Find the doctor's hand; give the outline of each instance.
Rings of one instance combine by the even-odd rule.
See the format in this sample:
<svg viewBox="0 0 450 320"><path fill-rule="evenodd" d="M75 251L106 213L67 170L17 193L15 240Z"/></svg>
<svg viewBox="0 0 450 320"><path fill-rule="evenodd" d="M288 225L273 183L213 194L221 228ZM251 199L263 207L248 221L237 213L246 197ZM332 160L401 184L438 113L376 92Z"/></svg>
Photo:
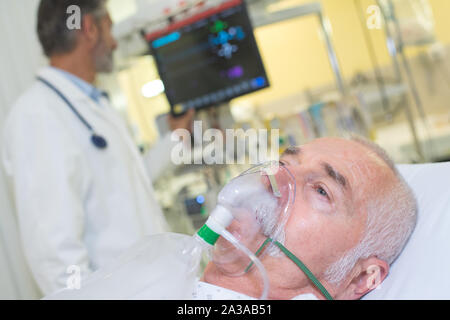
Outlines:
<svg viewBox="0 0 450 320"><path fill-rule="evenodd" d="M177 129L185 129L192 133L192 126L193 120L195 113L195 109L189 109L184 115L177 117L172 116L174 115L169 114L168 119L168 123L171 130L173 131Z"/></svg>

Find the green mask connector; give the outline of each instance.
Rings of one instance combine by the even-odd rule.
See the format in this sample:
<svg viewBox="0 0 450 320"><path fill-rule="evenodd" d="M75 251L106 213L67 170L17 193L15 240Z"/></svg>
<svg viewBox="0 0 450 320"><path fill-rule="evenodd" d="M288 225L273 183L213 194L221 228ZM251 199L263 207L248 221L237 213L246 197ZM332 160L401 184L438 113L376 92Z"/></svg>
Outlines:
<svg viewBox="0 0 450 320"><path fill-rule="evenodd" d="M220 236L219 234L214 231L205 224L204 224L197 233L197 235L201 238L207 243L213 246L217 241Z"/></svg>

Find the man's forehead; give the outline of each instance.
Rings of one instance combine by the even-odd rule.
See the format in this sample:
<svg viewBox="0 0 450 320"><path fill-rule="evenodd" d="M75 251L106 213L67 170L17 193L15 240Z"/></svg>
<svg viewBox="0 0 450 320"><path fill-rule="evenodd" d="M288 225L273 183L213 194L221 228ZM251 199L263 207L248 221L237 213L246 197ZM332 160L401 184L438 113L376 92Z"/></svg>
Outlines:
<svg viewBox="0 0 450 320"><path fill-rule="evenodd" d="M349 163L365 162L366 158L368 158L368 153L366 149L354 142L342 139L323 138L321 139L317 139L311 142L301 146L293 146L288 148L283 152L282 157L290 156L296 158L305 158L318 159L322 157L329 157L330 161L334 160L345 160Z"/></svg>
<svg viewBox="0 0 450 320"><path fill-rule="evenodd" d="M290 147L283 152L280 160L286 160L290 159L293 165L312 165L331 177L337 182L343 186L350 186L354 183L361 180L361 178L368 175L372 170L370 169L372 160L367 154L364 149L354 145L349 141L338 141L334 144L332 140L316 140L302 146Z"/></svg>

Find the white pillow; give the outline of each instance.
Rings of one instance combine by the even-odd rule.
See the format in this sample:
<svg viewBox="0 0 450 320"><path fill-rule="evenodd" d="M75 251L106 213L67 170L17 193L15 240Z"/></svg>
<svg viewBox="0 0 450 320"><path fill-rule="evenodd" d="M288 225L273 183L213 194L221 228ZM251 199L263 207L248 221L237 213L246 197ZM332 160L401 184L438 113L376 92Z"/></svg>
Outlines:
<svg viewBox="0 0 450 320"><path fill-rule="evenodd" d="M390 272L386 279L381 283L380 287L367 294L363 299L389 299L398 300L421 299L450 299L450 163L438 163L434 164L406 165L398 165L399 170L413 190L417 198L419 209L417 225L409 241L396 261L391 265Z"/></svg>

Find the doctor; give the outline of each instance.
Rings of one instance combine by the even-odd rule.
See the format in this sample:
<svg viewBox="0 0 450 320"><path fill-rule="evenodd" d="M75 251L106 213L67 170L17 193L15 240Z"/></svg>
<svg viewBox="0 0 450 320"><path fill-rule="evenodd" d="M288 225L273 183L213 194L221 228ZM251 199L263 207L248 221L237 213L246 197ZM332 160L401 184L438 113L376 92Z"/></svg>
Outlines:
<svg viewBox="0 0 450 320"><path fill-rule="evenodd" d="M113 52L117 45L111 33L112 22L106 9L104 0L41 0L38 12L37 32L44 52L50 61L50 66L42 69L38 74L35 82L19 99L13 107L5 125L3 145L3 164L13 191L23 249L33 275L43 293L48 294L60 288L67 287L74 275L80 274L81 278L109 262L145 235L166 231L168 227L162 212L155 198L149 174L153 175L165 164L170 163L170 136L166 136L147 158L147 167L123 120L111 107L105 94L93 86L97 72L111 72L113 67ZM67 7L77 5L81 10L82 21L80 29L71 30L67 29ZM191 128L192 112L183 117L169 120L171 128Z"/></svg>

